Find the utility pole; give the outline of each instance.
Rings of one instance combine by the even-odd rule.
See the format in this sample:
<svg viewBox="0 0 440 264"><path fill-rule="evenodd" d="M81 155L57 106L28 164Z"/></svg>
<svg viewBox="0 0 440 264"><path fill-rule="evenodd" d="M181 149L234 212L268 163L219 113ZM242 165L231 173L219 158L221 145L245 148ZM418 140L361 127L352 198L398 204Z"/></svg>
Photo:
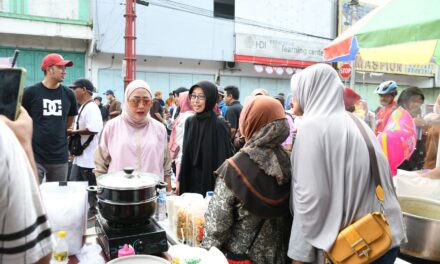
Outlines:
<svg viewBox="0 0 440 264"><path fill-rule="evenodd" d="M126 22L125 35L124 37L125 41L125 57L124 57L126 69L125 68L124 87L125 87L133 80L136 78L136 22L135 24L136 16L135 10L136 8L136 0L126 0L126 9L125 18Z"/></svg>
<svg viewBox="0 0 440 264"><path fill-rule="evenodd" d="M126 25L124 40L125 38L125 57L124 55L125 66L124 87L126 87L132 80L136 79L136 4L147 6L149 5L149 2L142 0L126 0L126 11L125 15Z"/></svg>

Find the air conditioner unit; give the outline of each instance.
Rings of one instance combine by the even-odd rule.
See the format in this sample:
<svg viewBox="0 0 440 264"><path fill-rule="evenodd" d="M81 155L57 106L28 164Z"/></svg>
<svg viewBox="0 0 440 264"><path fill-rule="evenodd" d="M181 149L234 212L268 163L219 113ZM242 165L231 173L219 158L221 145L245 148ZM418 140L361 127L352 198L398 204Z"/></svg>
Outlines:
<svg viewBox="0 0 440 264"><path fill-rule="evenodd" d="M235 62L231 62L225 61L224 64L224 69L235 69L236 64Z"/></svg>

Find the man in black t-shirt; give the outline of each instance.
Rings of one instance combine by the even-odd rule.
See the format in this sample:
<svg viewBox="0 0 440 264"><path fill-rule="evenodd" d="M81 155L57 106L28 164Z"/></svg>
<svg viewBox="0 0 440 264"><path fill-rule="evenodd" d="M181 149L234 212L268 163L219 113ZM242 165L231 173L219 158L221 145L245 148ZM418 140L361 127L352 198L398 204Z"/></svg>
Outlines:
<svg viewBox="0 0 440 264"><path fill-rule="evenodd" d="M238 87L234 86L228 86L224 88L224 90L226 94L224 98L224 101L228 107L226 112L225 119L230 123L231 129L231 136L233 140L239 127L239 118L243 107L242 106L239 101L238 102L240 93Z"/></svg>
<svg viewBox="0 0 440 264"><path fill-rule="evenodd" d="M72 66L74 62L65 60L58 54L48 54L42 61L41 68L45 76L43 81L26 88L24 92L22 104L32 118L33 122L33 133L32 144L40 181L41 183L45 175L47 181L63 181L67 180L68 164L67 130L72 126L74 118L78 113L75 95L72 90L60 83L64 81L66 73L66 67Z"/></svg>
<svg viewBox="0 0 440 264"><path fill-rule="evenodd" d="M155 93L155 97L153 100L153 104L150 110L150 113L151 117L164 124L165 125L166 125L166 121L163 114L163 107L161 103L162 99L162 94L160 91L156 91Z"/></svg>
<svg viewBox="0 0 440 264"><path fill-rule="evenodd" d="M98 106L100 110L102 118L102 121L105 122L108 120L109 114L107 107L103 106L102 103L102 97L98 96L94 98L94 101Z"/></svg>

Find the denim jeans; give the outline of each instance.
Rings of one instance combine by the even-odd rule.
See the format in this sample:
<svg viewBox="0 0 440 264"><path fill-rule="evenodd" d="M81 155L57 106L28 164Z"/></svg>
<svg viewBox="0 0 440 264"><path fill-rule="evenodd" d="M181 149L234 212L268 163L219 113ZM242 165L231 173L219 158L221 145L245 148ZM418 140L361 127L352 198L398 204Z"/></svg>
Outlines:
<svg viewBox="0 0 440 264"><path fill-rule="evenodd" d="M395 247L391 249L388 252L380 258L373 262L373 264L394 264L396 259L399 252L399 247Z"/></svg>

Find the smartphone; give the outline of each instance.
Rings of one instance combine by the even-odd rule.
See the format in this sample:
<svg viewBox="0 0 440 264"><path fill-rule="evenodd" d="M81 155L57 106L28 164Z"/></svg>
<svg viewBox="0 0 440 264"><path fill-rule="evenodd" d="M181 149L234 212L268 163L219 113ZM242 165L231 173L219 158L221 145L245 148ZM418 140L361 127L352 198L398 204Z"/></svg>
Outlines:
<svg viewBox="0 0 440 264"><path fill-rule="evenodd" d="M0 114L4 115L11 120L15 120L18 118L23 94L26 75L26 70L23 68L0 68Z"/></svg>

